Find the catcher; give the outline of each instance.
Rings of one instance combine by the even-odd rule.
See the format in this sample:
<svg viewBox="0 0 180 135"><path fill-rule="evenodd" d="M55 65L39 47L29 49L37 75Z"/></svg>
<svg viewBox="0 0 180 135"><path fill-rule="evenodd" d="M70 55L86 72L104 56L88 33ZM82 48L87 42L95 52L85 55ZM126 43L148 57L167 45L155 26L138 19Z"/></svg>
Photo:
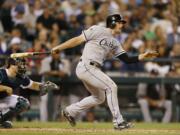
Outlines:
<svg viewBox="0 0 180 135"><path fill-rule="evenodd" d="M17 115L24 111L28 110L30 106L30 105L29 101L25 98L17 95L13 95L13 90L19 87L32 89L40 92L40 96L46 95L45 94L49 91L47 90L59 89L59 87L55 84L49 81L47 82L41 83L33 81L25 74L26 72L26 62L24 58L9 58L8 61L7 68L4 68L0 69L0 127L5 128L12 128L12 123L10 120Z"/></svg>

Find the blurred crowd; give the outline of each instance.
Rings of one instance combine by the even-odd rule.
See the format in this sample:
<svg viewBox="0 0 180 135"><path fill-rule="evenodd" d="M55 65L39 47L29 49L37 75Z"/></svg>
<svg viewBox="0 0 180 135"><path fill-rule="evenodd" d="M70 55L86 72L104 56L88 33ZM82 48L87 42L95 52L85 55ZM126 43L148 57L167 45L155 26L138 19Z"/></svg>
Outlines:
<svg viewBox="0 0 180 135"><path fill-rule="evenodd" d="M159 52L161 57L178 57L180 54L180 14L178 6L180 2L176 0L107 0L1 0L0 17L0 55L8 55L12 53L29 51L30 52L37 51L42 52L47 51L60 43L65 41L70 38L81 34L81 30L88 28L93 25L105 25L105 20L108 15L114 13L120 13L128 23L123 30L121 35L117 35L117 39L121 42L124 48L129 54L133 55L144 52L148 50L155 50ZM144 64L134 64L128 65L114 61L107 61L104 66L105 70L136 71L144 71ZM81 46L74 49L67 50L61 53L62 57L67 59L71 62L75 60L81 53L83 46ZM29 63L32 73L40 73L41 61L45 56L41 56L38 60L30 60Z"/></svg>
<svg viewBox="0 0 180 135"><path fill-rule="evenodd" d="M176 76L180 74L180 61L177 60L180 58L180 10L179 8L180 4L179 0L0 0L0 65L2 66L6 57L12 53L21 52L43 52L48 51L53 47L75 36L81 34L82 30L88 28L93 25L100 25L105 26L106 17L110 14L116 13L120 13L127 22L127 23L123 30L121 35L117 35L116 38L121 42L124 49L131 55L135 55L150 50L159 51L159 58L175 59L175 62L168 61L158 62L151 62L132 64L128 65L122 62L115 60L107 60L104 65L103 70L107 71L130 72L142 72L146 71L151 74L165 76L165 75ZM83 48L83 44L73 49L69 49L58 54L51 56L42 55L28 60L30 74L40 74L45 76L57 76L62 78L74 74L74 70L75 66L78 61Z"/></svg>

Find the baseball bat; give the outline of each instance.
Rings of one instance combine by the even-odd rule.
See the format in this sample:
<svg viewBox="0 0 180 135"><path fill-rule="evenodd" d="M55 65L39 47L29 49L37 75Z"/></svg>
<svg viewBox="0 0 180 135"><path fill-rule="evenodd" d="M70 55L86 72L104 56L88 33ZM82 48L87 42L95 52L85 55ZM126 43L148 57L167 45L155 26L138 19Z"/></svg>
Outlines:
<svg viewBox="0 0 180 135"><path fill-rule="evenodd" d="M33 56L46 54L47 55L51 54L51 52L25 52L23 53L14 53L9 56L12 58L18 58L29 57Z"/></svg>

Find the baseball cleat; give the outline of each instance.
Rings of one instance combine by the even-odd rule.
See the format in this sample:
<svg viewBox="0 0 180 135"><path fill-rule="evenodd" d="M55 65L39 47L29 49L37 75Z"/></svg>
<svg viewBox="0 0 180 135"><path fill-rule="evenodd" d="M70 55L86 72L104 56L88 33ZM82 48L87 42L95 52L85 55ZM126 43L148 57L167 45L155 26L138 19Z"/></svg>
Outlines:
<svg viewBox="0 0 180 135"><path fill-rule="evenodd" d="M70 124L70 125L74 127L76 125L76 121L75 120L66 110L62 110L62 112L63 116L67 119Z"/></svg>
<svg viewBox="0 0 180 135"><path fill-rule="evenodd" d="M124 121L113 128L116 130L121 130L131 128L133 127L133 124L129 122Z"/></svg>
<svg viewBox="0 0 180 135"><path fill-rule="evenodd" d="M1 123L0 122L0 127L3 128L12 128L13 126L12 122L10 121L5 121Z"/></svg>

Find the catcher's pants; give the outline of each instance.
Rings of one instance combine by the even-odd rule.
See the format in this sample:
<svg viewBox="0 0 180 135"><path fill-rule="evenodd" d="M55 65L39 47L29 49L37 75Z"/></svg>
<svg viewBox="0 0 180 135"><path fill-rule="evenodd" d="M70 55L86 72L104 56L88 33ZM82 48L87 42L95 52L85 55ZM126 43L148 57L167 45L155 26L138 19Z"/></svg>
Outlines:
<svg viewBox="0 0 180 135"><path fill-rule="evenodd" d="M72 104L65 109L70 113L70 115L74 117L79 113L92 107L99 104L103 103L105 100L105 95L107 98L107 102L113 116L113 122L115 126L123 121L123 119L119 109L117 94L117 85L113 82L111 78L109 77L98 68L89 64L89 61L83 62L85 61L80 61L82 62L79 62L76 69L76 73L79 79L81 79L87 89L92 95L83 99L79 102Z"/></svg>
<svg viewBox="0 0 180 135"><path fill-rule="evenodd" d="M19 96L15 95L10 95L12 96L8 96L2 99L0 99L0 111L4 112L5 111L11 107L12 108L14 108L15 107L17 102L19 101L17 100Z"/></svg>

